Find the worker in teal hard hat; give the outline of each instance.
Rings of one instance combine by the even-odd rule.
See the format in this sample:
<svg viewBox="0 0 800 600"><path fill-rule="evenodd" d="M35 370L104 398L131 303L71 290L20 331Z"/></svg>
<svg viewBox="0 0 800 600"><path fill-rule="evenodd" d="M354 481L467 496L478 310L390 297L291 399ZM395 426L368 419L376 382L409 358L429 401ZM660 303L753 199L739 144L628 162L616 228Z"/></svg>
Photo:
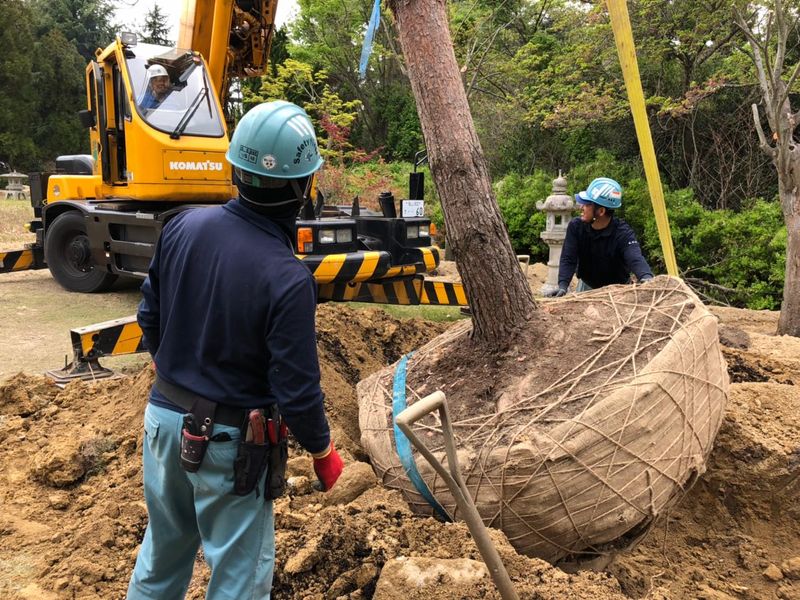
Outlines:
<svg viewBox="0 0 800 600"><path fill-rule="evenodd" d="M586 189L575 195L576 201L581 208L581 215L573 219L568 225L559 265L558 288L550 296L562 296L566 294L573 276L577 273L579 281L576 291L580 292L608 285L630 283L632 272L640 283L654 278L652 272L642 253L634 232L626 222L614 215L614 211L622 206L622 187L615 179L600 177L593 180Z"/></svg>
<svg viewBox="0 0 800 600"><path fill-rule="evenodd" d="M286 102L270 102L256 107L243 116L233 136L228 153L239 195L225 205L182 211L164 226L143 289L137 317L146 347L153 356L157 374L144 416L143 479L149 521L128 588L128 600L183 598L189 584L199 545L212 572L205 597L211 600L234 598L269 599L275 556L273 500L282 493L287 455L287 430L312 455L319 490L329 491L343 470L343 463L333 445L323 403L315 335L316 283L309 270L294 256L291 234L311 177L322 165L311 120L300 107Z"/></svg>

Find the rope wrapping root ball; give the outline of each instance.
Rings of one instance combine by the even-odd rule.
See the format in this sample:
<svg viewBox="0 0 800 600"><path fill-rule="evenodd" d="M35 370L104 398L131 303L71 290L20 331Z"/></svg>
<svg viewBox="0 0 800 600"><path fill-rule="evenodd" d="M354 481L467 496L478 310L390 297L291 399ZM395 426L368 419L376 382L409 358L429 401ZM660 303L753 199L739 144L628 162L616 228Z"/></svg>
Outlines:
<svg viewBox="0 0 800 600"><path fill-rule="evenodd" d="M692 291L678 279L662 276L645 285L612 286L544 303L539 315L548 325L546 338L516 351L517 355L496 362L491 398L468 396L472 387L459 379L470 375L448 365L459 364L451 355L467 344L472 322L461 321L407 358L406 400L408 405L437 389L449 388L447 394L462 473L485 524L503 531L518 552L562 564L604 560L640 541L657 517L680 499L704 470L727 402L729 381L718 338L717 321ZM434 511L407 476L396 451L392 416L394 365L374 374L358 384L359 418L363 445L382 484L400 491L416 514L433 515ZM423 458L414 453L417 470L438 503L451 518L458 519L456 504L445 484ZM434 454L445 463L441 428L434 414L416 423L415 430Z"/></svg>

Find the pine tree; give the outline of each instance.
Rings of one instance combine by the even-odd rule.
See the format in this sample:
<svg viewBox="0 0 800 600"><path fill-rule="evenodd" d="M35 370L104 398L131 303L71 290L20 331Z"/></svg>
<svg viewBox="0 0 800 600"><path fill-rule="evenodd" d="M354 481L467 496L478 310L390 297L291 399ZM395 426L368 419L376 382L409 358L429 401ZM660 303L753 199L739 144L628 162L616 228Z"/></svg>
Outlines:
<svg viewBox="0 0 800 600"><path fill-rule="evenodd" d="M172 46L173 42L167 38L170 28L167 22L167 16L161 10L158 4L156 2L146 15L144 24L139 33L140 39L143 43L147 43L165 46Z"/></svg>

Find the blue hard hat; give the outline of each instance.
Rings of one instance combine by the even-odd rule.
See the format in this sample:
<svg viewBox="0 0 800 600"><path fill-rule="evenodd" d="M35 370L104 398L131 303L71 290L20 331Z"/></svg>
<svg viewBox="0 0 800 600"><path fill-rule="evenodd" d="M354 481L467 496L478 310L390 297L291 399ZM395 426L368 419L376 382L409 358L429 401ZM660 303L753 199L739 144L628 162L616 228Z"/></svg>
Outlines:
<svg viewBox="0 0 800 600"><path fill-rule="evenodd" d="M582 205L593 203L611 209L616 209L620 207L622 202L622 186L615 180L605 177L601 177L593 180L589 185L586 190L576 194L575 198L578 203Z"/></svg>
<svg viewBox="0 0 800 600"><path fill-rule="evenodd" d="M248 111L239 122L231 139L226 157L232 166L255 176L249 178L255 187L259 187L259 177L283 179L292 179L310 176L322 166L323 160L320 154L313 125L307 113L297 105L283 101L274 101L261 104Z"/></svg>

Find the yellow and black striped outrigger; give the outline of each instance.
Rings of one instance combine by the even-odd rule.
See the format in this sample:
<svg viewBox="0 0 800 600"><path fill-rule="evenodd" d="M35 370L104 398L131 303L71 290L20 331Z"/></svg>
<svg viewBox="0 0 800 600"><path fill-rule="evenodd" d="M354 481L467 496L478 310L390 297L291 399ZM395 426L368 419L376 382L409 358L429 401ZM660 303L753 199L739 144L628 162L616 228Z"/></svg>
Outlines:
<svg viewBox="0 0 800 600"><path fill-rule="evenodd" d="M47 268L45 263L42 249L39 247L32 247L21 250L5 252L0 252L0 273L6 273L27 270Z"/></svg>
<svg viewBox="0 0 800 600"><path fill-rule="evenodd" d="M407 260L401 264L393 267L391 255L385 251L363 251L347 253L320 255L297 255L313 274L318 284L358 283L372 280L404 276L409 276L434 270L441 261L441 250L437 247L406 248Z"/></svg>
<svg viewBox="0 0 800 600"><path fill-rule="evenodd" d="M431 267L427 260L439 262L439 248L425 249L421 252L428 257L423 264L407 265L398 269L410 271L409 275L357 282L358 277L345 269L343 261L338 261L335 254L324 258L329 262L321 261L313 272L319 283L318 292L318 301L357 302L404 305L422 305L467 306L467 299L462 284L427 280L420 273ZM144 352L142 333L134 315L74 329L70 331L74 360L63 369L48 371L48 375L61 385L75 379L97 379L110 376L114 372L101 366L99 358ZM365 266L370 262L369 253L363 253Z"/></svg>

